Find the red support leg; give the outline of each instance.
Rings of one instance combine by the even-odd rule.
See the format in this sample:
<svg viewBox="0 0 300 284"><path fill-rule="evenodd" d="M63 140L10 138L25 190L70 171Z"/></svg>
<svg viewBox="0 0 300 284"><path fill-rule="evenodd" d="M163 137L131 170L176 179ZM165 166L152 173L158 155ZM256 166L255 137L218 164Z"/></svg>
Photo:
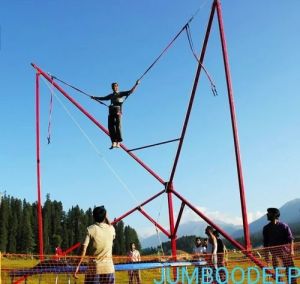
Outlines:
<svg viewBox="0 0 300 284"><path fill-rule="evenodd" d="M175 234L177 234L177 232L180 222L182 215L185 205L185 204L186 203L182 202L179 213L178 214L177 220L176 222L174 232L175 230Z"/></svg>
<svg viewBox="0 0 300 284"><path fill-rule="evenodd" d="M168 207L169 220L170 232L171 248L173 259L174 260L176 260L177 255L176 244L176 237L174 221L174 213L172 196L173 184L172 182L167 184L167 189Z"/></svg>
<svg viewBox="0 0 300 284"><path fill-rule="evenodd" d="M219 28L222 46L223 57L225 69L227 86L228 96L229 101L231 118L234 141L234 143L236 160L239 186L241 205L243 224L245 244L246 249L249 250L251 249L251 243L249 229L246 204L245 197L245 193L243 175L241 157L240 153L240 149L238 135L238 130L236 118L233 91L231 80L229 64L228 55L225 37L224 26L223 22L222 15L221 5L219 0L215 0L218 18Z"/></svg>
<svg viewBox="0 0 300 284"><path fill-rule="evenodd" d="M163 190L161 191L155 195L145 201L136 207L123 214L123 215L119 217L114 219L112 223L112 224L116 224L117 223L129 215L136 211L140 208L156 198L165 192L165 190Z"/></svg>
<svg viewBox="0 0 300 284"><path fill-rule="evenodd" d="M154 224L156 228L160 229L160 231L164 233L166 236L170 238L171 236L169 232L168 232L159 224L146 212L141 208L139 208L139 210L141 213L142 214L152 223Z"/></svg>
<svg viewBox="0 0 300 284"><path fill-rule="evenodd" d="M44 258L43 236L43 227L42 216L41 195L41 191L40 170L40 97L39 78L40 74L38 71L36 74L36 147L37 169L37 189L38 201L37 205L38 225L38 230L39 248L40 260L42 261Z"/></svg>
<svg viewBox="0 0 300 284"><path fill-rule="evenodd" d="M205 38L203 44L201 53L196 73L192 90L188 107L183 125L182 131L181 133L180 140L176 154L173 166L170 177L169 182L173 182L177 166L184 140L186 131L190 116L195 96L201 71L204 58L208 41L210 33L214 15L215 7L215 5L213 4L206 32Z"/></svg>

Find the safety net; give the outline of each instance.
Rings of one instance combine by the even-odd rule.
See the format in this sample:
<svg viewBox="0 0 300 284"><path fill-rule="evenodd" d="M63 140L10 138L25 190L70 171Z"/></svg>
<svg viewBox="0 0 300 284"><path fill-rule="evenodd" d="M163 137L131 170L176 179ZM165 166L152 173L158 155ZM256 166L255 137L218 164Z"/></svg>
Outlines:
<svg viewBox="0 0 300 284"><path fill-rule="evenodd" d="M141 261L130 263L127 256L113 256L113 258L98 260L92 257L85 257L80 266L77 275L74 276L80 257L76 256L56 255L47 255L43 256L28 254L10 254L2 253L0 258L1 278L1 284L11 283L15 284L20 283L90 283L193 283L297 283L297 278L300 284L300 243L295 243L293 252L290 245L253 249L249 251L240 251L233 249L229 249L222 254L214 255L206 253L202 254L194 254L182 253L177 255L175 260L172 256L153 255L147 256L141 256ZM111 263L112 260L116 272L112 275L108 273L97 274L103 267L103 263Z"/></svg>

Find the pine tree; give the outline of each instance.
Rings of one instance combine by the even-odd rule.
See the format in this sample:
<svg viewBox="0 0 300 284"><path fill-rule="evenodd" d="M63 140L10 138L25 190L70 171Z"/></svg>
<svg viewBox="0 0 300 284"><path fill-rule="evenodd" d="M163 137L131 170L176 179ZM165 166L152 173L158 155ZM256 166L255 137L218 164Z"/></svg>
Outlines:
<svg viewBox="0 0 300 284"><path fill-rule="evenodd" d="M46 200L42 209L43 223L43 237L44 249L44 253L49 254L54 253L54 251L53 247L51 247L50 239L51 235L51 203L50 196L48 193L46 196Z"/></svg>
<svg viewBox="0 0 300 284"><path fill-rule="evenodd" d="M18 222L18 217L20 208L18 208L18 203L16 199L15 198L11 198L10 205L9 220L8 237L8 241L7 252L12 253L16 253L17 251L17 242Z"/></svg>
<svg viewBox="0 0 300 284"><path fill-rule="evenodd" d="M62 221L62 229L63 235L61 245L62 249L65 250L70 247L71 247L70 237L70 233L68 227L68 223L67 216L68 216L63 210Z"/></svg>
<svg viewBox="0 0 300 284"><path fill-rule="evenodd" d="M87 226L89 226L93 224L94 222L92 210L90 207L86 212L85 214L87 218L86 220L87 224Z"/></svg>
<svg viewBox="0 0 300 284"><path fill-rule="evenodd" d="M38 219L37 202L34 202L32 205L32 230L34 234L34 236L35 244L36 244L34 249L34 253L37 254L39 253L39 234Z"/></svg>
<svg viewBox="0 0 300 284"><path fill-rule="evenodd" d="M32 231L31 221L32 213L32 209L31 205L26 203L24 200L23 205L23 217L21 221L22 227L22 237L21 252L26 253L33 253L34 248L35 246L34 235Z"/></svg>
<svg viewBox="0 0 300 284"><path fill-rule="evenodd" d="M125 246L127 253L130 249L130 243L132 242L130 234L130 228L129 226L125 226L124 231Z"/></svg>
<svg viewBox="0 0 300 284"><path fill-rule="evenodd" d="M10 197L5 195L1 200L0 207L0 250L4 252L17 253L39 253L39 246L37 202L30 204L24 199L23 201L19 199ZM49 193L47 194L45 203L42 209L43 219L43 232L44 254L54 254L56 246L61 246L64 251L79 242L82 242L85 236L87 227L94 223L91 207L85 213L78 205L73 207L66 213L63 209L62 203L57 201L51 201ZM116 232L116 239L114 243L113 253L119 255L126 255L130 242L135 242L137 249L140 249L140 243L136 231L129 226L124 227L123 221L121 221L115 226Z"/></svg>
<svg viewBox="0 0 300 284"><path fill-rule="evenodd" d="M23 240L23 236L22 231L21 221L23 217L23 205L21 200L19 199L17 199L15 203L15 211L17 216L18 222L17 232L16 239L16 252L20 253L21 252L21 248Z"/></svg>
<svg viewBox="0 0 300 284"><path fill-rule="evenodd" d="M63 212L62 203L60 202L54 201L52 202L51 203L51 238L50 243L52 248L57 248L55 247L61 246L62 240L62 222Z"/></svg>
<svg viewBox="0 0 300 284"><path fill-rule="evenodd" d="M113 254L118 255L126 255L125 241L124 232L124 224L122 220L115 225L116 237L114 243L113 250Z"/></svg>
<svg viewBox="0 0 300 284"><path fill-rule="evenodd" d="M135 243L136 249L139 250L141 249L141 245L139 240L138 237L137 233L134 229L129 226L125 226L124 232L125 246L127 251L129 251L130 247L130 243Z"/></svg>
<svg viewBox="0 0 300 284"><path fill-rule="evenodd" d="M0 251L5 252L7 251L8 241L8 229L9 209L9 197L8 197L5 195L1 198L0 203L1 201L0 206Z"/></svg>
<svg viewBox="0 0 300 284"><path fill-rule="evenodd" d="M69 247L79 242L82 242L84 237L85 237L87 224L84 211L77 206L73 207L68 211L66 223L67 230L69 237L68 235L69 241Z"/></svg>
<svg viewBox="0 0 300 284"><path fill-rule="evenodd" d="M53 231L55 234L59 234L62 232L61 223L62 225L63 209L62 203L57 201L53 201L52 203L53 207L53 212L52 210L53 216Z"/></svg>

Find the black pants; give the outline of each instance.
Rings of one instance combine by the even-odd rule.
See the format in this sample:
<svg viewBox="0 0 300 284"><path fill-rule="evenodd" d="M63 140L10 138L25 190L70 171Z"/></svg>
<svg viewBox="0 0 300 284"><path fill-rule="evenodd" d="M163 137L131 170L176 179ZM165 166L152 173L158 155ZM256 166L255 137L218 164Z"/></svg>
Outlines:
<svg viewBox="0 0 300 284"><path fill-rule="evenodd" d="M133 283L140 284L141 282L140 271L136 270L131 270L133 271L128 271L129 283L130 284L135 284Z"/></svg>
<svg viewBox="0 0 300 284"><path fill-rule="evenodd" d="M112 142L122 142L123 140L122 141L121 123L122 114L120 113L117 113L113 114L109 114L108 119L108 126L110 137Z"/></svg>
<svg viewBox="0 0 300 284"><path fill-rule="evenodd" d="M283 249L273 249L272 251L271 249L272 259L272 264L274 269L275 269L280 266L279 260L281 259L282 261L283 267L287 268L286 269L286 275L288 282L289 283L293 284L297 284L297 279L295 278L289 279L288 276L288 272L289 268L294 267L294 262L292 257L289 252L288 252ZM293 269L291 272L291 276L293 276L295 275L295 271ZM282 281L282 279L278 279L281 281Z"/></svg>

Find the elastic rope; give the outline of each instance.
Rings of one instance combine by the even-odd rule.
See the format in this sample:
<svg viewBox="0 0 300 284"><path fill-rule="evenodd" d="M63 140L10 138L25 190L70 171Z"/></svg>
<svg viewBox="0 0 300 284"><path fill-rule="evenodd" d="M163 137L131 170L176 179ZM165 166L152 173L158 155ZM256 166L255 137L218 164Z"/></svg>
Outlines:
<svg viewBox="0 0 300 284"><path fill-rule="evenodd" d="M84 91L83 91L80 89L62 80L55 76L48 73L51 78L56 80L64 84L80 93L91 98L92 96ZM103 105L107 106L108 108L108 105L100 101L96 101Z"/></svg>
<svg viewBox="0 0 300 284"><path fill-rule="evenodd" d="M49 107L49 113L48 128L47 141L49 145L51 142L51 133L52 119L53 103L53 84L51 84L50 93L51 93Z"/></svg>
<svg viewBox="0 0 300 284"><path fill-rule="evenodd" d="M191 17L182 28L178 33L166 47L161 53L154 61L146 70L140 77L138 80L141 80L150 70L170 47L175 41L179 36L186 28L189 24L203 7L207 4L208 0L202 4Z"/></svg>
<svg viewBox="0 0 300 284"><path fill-rule="evenodd" d="M192 21L195 15L193 15L188 21L181 29L171 41L160 54L154 61L146 70L140 77L138 80L141 80L152 68L164 54L170 47L175 41L179 36L186 28L188 24Z"/></svg>
<svg viewBox="0 0 300 284"><path fill-rule="evenodd" d="M157 237L161 251L163 256L165 255L164 252L161 239L159 234L157 226L155 224L155 226ZM161 213L163 202L163 197L162 197L159 210L158 213L157 220L156 218L156 222L157 224L160 218L161 214Z"/></svg>
<svg viewBox="0 0 300 284"><path fill-rule="evenodd" d="M206 1L199 7L193 15L186 23L176 35L171 41L160 54L146 70L140 77L138 80L142 80L143 78L157 62L167 51L179 36L183 31L187 29L188 26L196 16L200 10L201 9L206 5L207 1Z"/></svg>
<svg viewBox="0 0 300 284"><path fill-rule="evenodd" d="M103 160L106 165L115 177L128 193L131 197L136 203L140 203L139 202L135 196L130 190L126 184L118 174L107 160L101 153L97 147L90 138L70 112L68 109L58 97L54 91L53 90L53 94L57 100L61 105L71 119L86 139L90 145L95 151L99 157ZM44 78L43 77L43 81L50 90L50 88L48 84Z"/></svg>
<svg viewBox="0 0 300 284"><path fill-rule="evenodd" d="M193 46L193 42L189 25L187 25L185 31L186 29L186 33L188 40L189 45L192 53L198 63L201 67L205 73L207 77L210 82L211 86L211 90L212 90L214 96L217 96L218 94L216 87L216 86L213 81L210 75L204 66L200 61L197 56Z"/></svg>

